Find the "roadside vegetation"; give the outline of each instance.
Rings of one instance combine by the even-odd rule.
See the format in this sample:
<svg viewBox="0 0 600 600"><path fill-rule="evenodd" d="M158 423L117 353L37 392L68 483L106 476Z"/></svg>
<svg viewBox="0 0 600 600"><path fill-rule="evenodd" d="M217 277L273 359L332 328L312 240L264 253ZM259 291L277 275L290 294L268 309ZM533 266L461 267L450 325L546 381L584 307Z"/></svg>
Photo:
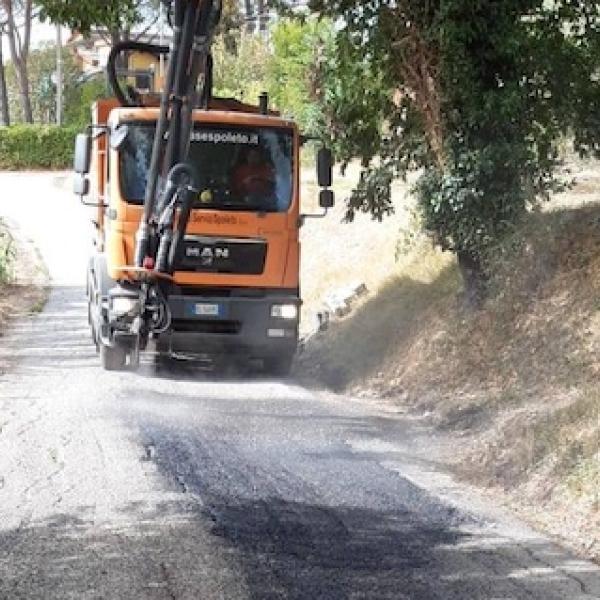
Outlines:
<svg viewBox="0 0 600 600"><path fill-rule="evenodd" d="M38 312L45 304L48 294L48 273L38 252L31 241L27 240L17 232L11 231L6 223L0 218L0 336L3 336L5 323L9 320ZM3 370L5 364L0 364L0 375Z"/></svg>
<svg viewBox="0 0 600 600"><path fill-rule="evenodd" d="M530 520L567 540L598 559L600 555L600 396L597 387L600 365L600 165L594 163L574 189L556 197L547 210L527 215L495 251L489 298L476 312L466 310L461 299L461 276L451 254L434 249L430 242L417 235L409 252L403 251L393 272L348 316L333 322L328 330L310 339L298 372L303 379L341 392L384 398L428 419L442 434L453 437L455 452L449 459L458 475L503 494Z"/></svg>
<svg viewBox="0 0 600 600"><path fill-rule="evenodd" d="M75 127L60 127L53 125L23 125L14 125L9 128L0 128L0 169L9 170L65 169L71 165L75 136L80 130Z"/></svg>
<svg viewBox="0 0 600 600"><path fill-rule="evenodd" d="M109 95L106 77L101 73L92 76L83 74L71 49L66 47L62 50L64 111L61 126L56 126L56 46L50 42L36 48L23 47L21 62L11 54L5 64L0 53L0 169L12 170L65 169L71 166L75 135L91 123L91 106L95 100ZM257 32L249 31L236 3L226 2L222 30L213 47L216 95L237 98L255 105L261 92L268 91L273 106L286 115L296 119L305 134L316 135L322 122L321 110L312 93L314 82L314 68L321 41L331 29L328 23L311 20L304 24L286 20L272 26L270 40ZM141 0L130 3L135 10L123 10L119 3L91 2L66 3L49 0L36 3L52 16L69 17L73 26L82 31L89 31L91 19L98 19L111 33L111 39L118 41L132 35L132 27L150 27L157 15L156 2ZM7 1L21 21L27 18L20 3ZM8 27L8 11L0 3L0 39L3 25ZM26 96L22 92L22 76L26 76ZM25 72L20 68L24 62L26 66Z"/></svg>

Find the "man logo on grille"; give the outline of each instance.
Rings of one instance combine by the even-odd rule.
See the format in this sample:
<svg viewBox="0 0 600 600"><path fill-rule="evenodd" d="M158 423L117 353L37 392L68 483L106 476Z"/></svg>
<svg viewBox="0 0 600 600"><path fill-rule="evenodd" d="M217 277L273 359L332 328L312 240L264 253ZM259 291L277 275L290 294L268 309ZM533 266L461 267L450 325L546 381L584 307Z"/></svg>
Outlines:
<svg viewBox="0 0 600 600"><path fill-rule="evenodd" d="M201 260L203 266L212 266L216 259L226 260L230 258L230 251L228 248L214 247L216 248L206 247L198 254ZM195 252L188 252L188 256L193 256L197 257L198 253L197 249L187 249L190 250L195 250Z"/></svg>

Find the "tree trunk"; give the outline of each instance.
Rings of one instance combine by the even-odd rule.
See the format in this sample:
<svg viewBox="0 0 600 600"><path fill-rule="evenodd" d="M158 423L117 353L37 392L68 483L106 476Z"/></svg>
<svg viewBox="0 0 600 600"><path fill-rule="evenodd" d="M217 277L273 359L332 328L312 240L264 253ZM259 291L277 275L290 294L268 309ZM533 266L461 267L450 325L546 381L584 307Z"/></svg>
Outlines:
<svg viewBox="0 0 600 600"><path fill-rule="evenodd" d="M1 6L3 7L7 17L7 33L11 58L15 70L24 122L33 123L33 114L30 96L28 70L27 65L30 45L32 18L32 0L24 0L23 5L23 33L21 34L15 20L13 0L1 0Z"/></svg>
<svg viewBox="0 0 600 600"><path fill-rule="evenodd" d="M245 11L246 29L247 33L252 34L255 30L255 18L253 2L252 0L244 0Z"/></svg>
<svg viewBox="0 0 600 600"><path fill-rule="evenodd" d="M8 101L8 97L5 74L4 61L2 46L3 38L2 32L0 29L0 126L6 126L10 125L10 117Z"/></svg>
<svg viewBox="0 0 600 600"><path fill-rule="evenodd" d="M267 32L269 19L267 4L266 0L257 0L258 11L258 15L259 31L264 34Z"/></svg>
<svg viewBox="0 0 600 600"><path fill-rule="evenodd" d="M464 297L466 306L471 309L479 309L487 296L487 291L488 277L479 257L467 251L457 251L457 258L464 285Z"/></svg>
<svg viewBox="0 0 600 600"><path fill-rule="evenodd" d="M17 80L19 88L19 93L23 115L23 119L26 123L31 124L33 123L33 114L29 86L29 77L26 63L15 63L15 71L17 75Z"/></svg>

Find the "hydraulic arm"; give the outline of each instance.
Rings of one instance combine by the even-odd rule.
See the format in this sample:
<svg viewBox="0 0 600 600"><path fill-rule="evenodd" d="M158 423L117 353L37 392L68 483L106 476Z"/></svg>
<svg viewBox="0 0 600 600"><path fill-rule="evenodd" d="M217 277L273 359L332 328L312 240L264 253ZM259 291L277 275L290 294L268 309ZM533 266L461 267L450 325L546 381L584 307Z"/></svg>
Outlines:
<svg viewBox="0 0 600 600"><path fill-rule="evenodd" d="M189 148L193 111L204 103L210 92L210 49L214 33L221 16L221 0L175 0L170 7L173 23L173 39L164 87L161 95L160 112L155 135L144 202L144 210L136 238L135 266L170 273L188 222L196 183L192 167L185 164ZM181 207L175 230L176 205ZM167 183L161 188L158 183L161 177Z"/></svg>

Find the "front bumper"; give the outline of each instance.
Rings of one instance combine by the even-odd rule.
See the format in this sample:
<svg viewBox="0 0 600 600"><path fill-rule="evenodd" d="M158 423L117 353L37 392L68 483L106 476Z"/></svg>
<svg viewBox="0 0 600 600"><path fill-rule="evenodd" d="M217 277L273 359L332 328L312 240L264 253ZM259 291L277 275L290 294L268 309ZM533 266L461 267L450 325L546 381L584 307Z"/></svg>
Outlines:
<svg viewBox="0 0 600 600"><path fill-rule="evenodd" d="M272 306L279 304L295 304L299 310L301 302L297 295L271 294L259 298L232 296L195 296L171 295L168 300L172 316L172 326L169 332L160 336L158 342L159 350L171 353L198 355L207 354L234 354L243 355L253 358L264 358L295 353L298 342L298 319L288 319L272 318L271 313Z"/></svg>

